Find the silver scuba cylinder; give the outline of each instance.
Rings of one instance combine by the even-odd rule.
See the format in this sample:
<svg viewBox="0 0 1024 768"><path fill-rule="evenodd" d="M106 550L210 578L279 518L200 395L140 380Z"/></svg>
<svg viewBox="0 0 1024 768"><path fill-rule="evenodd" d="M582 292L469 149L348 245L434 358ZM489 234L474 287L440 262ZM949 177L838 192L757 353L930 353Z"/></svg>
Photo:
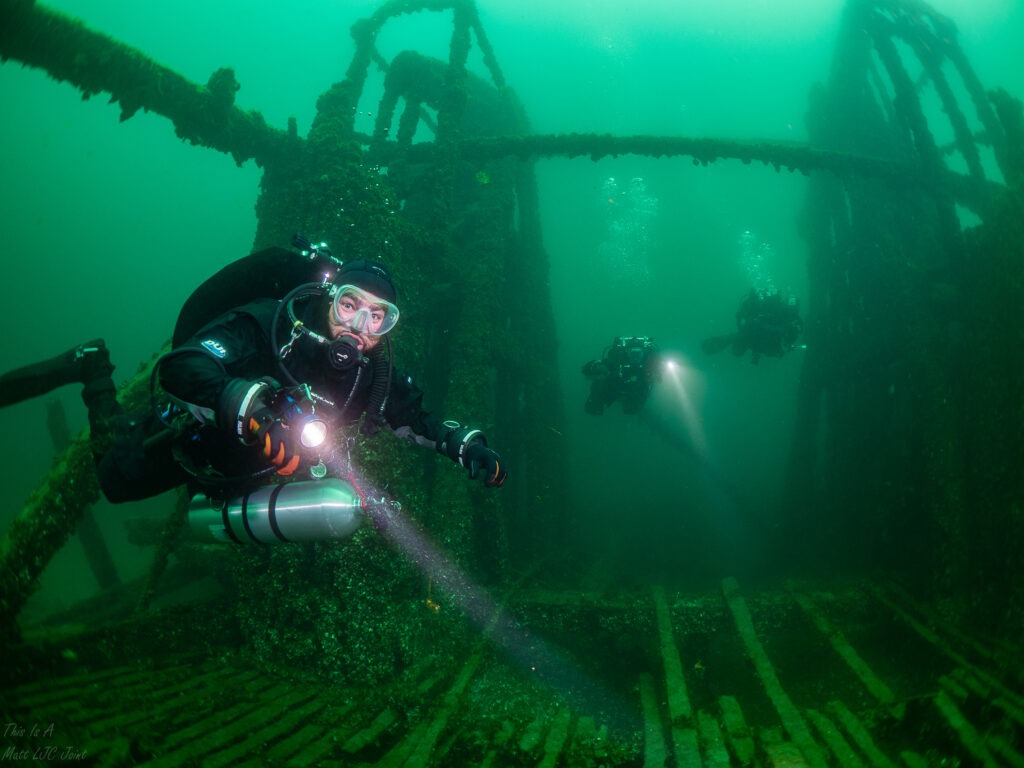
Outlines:
<svg viewBox="0 0 1024 768"><path fill-rule="evenodd" d="M338 478L327 478L320 480L300 481L261 487L226 502L201 494L194 496L189 506L188 519L193 536L204 541L273 543L318 541L347 538L362 524L363 516L359 494L351 484Z"/></svg>

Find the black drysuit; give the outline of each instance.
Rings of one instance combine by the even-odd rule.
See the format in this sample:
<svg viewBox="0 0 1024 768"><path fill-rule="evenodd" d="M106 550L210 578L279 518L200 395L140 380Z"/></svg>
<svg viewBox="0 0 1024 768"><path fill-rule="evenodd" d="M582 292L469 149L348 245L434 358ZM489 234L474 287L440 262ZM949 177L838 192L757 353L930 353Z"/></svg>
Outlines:
<svg viewBox="0 0 1024 768"><path fill-rule="evenodd" d="M271 333L278 301L269 299L256 301L221 315L167 355L158 366L161 387L183 407L192 412L202 424L197 430L180 435L158 435L150 418L145 455L140 461L141 440L136 431L126 449L124 435L115 440L111 450L97 462L103 492L112 501L125 501L148 497L188 481L197 491L210 484L222 491L220 478L237 479L237 487L245 489L247 479L270 466L255 446L243 444L225 428L224 420L235 415L218 413L222 392L231 379L254 380L267 377L288 385L274 352ZM375 376L380 377L387 366L366 365L339 372L331 366L324 346L303 335L292 346L286 360L288 372L300 383L309 385L317 397L318 412L327 414L328 421L349 435L371 402ZM432 448L450 428L422 409L423 393L406 374L391 372L390 387L377 426L389 427L396 435ZM288 315L280 312L278 344L290 339Z"/></svg>

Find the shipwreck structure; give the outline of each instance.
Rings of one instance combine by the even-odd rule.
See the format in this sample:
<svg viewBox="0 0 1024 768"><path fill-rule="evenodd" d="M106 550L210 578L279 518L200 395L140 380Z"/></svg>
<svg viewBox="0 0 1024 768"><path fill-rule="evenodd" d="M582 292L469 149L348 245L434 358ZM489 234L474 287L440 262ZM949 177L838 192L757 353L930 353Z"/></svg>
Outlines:
<svg viewBox="0 0 1024 768"><path fill-rule="evenodd" d="M7 533L0 556L0 615L4 647L2 712L9 723L56 723L57 741L13 731L3 748L60 748L114 765L432 765L657 766L1024 764L1024 672L1020 660L1024 588L1016 575L1024 553L1024 354L1024 120L1020 100L979 83L957 42L955 24L918 0L848 0L831 73L809 96L807 146L666 136L534 135L469 0L391 0L351 27L356 51L345 74L318 100L316 121L305 137L233 105L238 84L229 68L196 85L132 49L30 0L0 0L0 59L42 69L88 96L107 93L125 121L142 109L167 117L182 140L258 164L263 172L253 249L288 242L295 230L317 234L341 252L380 253L403 277L404 301L422 322L400 328L403 349L431 359L436 378L425 385L451 413L493 414L493 434L516 468L516 483L488 495L451 473L425 469L391 440L356 446L367 474L386 465L410 526L404 538L363 530L346 542L245 550L213 562L180 541L186 499L169 512L146 583L121 587L108 576L101 538L89 539L105 599L48 627L22 628L17 617L42 571L98 498L86 440L71 439ZM591 591L557 566L567 542L558 511L571 502L559 482L562 453L550 425L562 424L550 303L515 313L511 300L548 283L532 163L546 157L596 158L624 154L762 163L809 177L802 228L811 253L804 361L780 560L810 567L842 559L851 580L825 588L808 581L764 591L727 578L714 594L690 594L660 585L628 594ZM386 59L375 42L396 15L448 13L453 28L446 62L408 49ZM386 73L372 134L356 132L354 118L372 66ZM159 595L194 583L197 573L216 585L192 600L161 607ZM426 272L460 300L431 304L417 288ZM939 145L925 103L939 104L954 140ZM144 369L120 393L128 406L149 396ZM473 45L483 53L485 74L466 68Z"/></svg>

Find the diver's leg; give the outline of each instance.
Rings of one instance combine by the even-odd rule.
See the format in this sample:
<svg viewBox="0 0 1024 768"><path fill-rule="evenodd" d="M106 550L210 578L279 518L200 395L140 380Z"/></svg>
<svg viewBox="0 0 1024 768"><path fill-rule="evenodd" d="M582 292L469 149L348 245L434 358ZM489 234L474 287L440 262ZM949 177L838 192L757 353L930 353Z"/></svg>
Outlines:
<svg viewBox="0 0 1024 768"><path fill-rule="evenodd" d="M606 379L601 378L592 380L589 396L585 404L585 412L592 415L601 415L604 411L607 394L605 385Z"/></svg>
<svg viewBox="0 0 1024 768"><path fill-rule="evenodd" d="M703 351L707 354L715 354L722 351L733 343L737 334L726 334L728 335L717 336L704 339L701 344Z"/></svg>
<svg viewBox="0 0 1024 768"><path fill-rule="evenodd" d="M151 416L148 424L123 416L117 422L119 428L114 433L114 439L106 453L96 456L96 472L104 495L112 504L139 500L152 497L186 483L189 477L180 466L174 456L175 435L171 430L164 427Z"/></svg>
<svg viewBox="0 0 1024 768"><path fill-rule="evenodd" d="M127 413L117 398L117 389L109 374L103 375L102 371L94 371L94 377L86 381L81 395L87 408L90 427L90 441L101 489L110 503L119 503L152 497L186 482L187 477L174 459L173 450L173 433L149 413Z"/></svg>
<svg viewBox="0 0 1024 768"><path fill-rule="evenodd" d="M109 364L109 358L105 346L102 350L102 358L107 361L107 365L92 364L84 368L80 379L84 385L81 396L87 410L90 429L90 445L95 458L106 454L117 438L117 434L125 428L126 419L123 408L117 399L117 388L111 377L113 366Z"/></svg>
<svg viewBox="0 0 1024 768"><path fill-rule="evenodd" d="M107 452L127 423L124 410L117 399L117 388L112 378L113 369L105 343L102 339L95 339L50 359L17 369L0 376L0 405L8 405L43 394L61 386L77 382L83 384L82 399L87 408L90 431L90 447L97 460Z"/></svg>
<svg viewBox="0 0 1024 768"><path fill-rule="evenodd" d="M162 433L162 426L146 414L127 414L117 398L117 388L111 376L114 370L104 340L97 339L76 347L51 359L20 368L0 376L0 408L46 393L66 384L83 383L82 399L87 408L90 431L90 445L102 491L110 502L137 500L158 494L183 483L187 478L174 460L170 433Z"/></svg>
<svg viewBox="0 0 1024 768"><path fill-rule="evenodd" d="M82 399L87 408L90 431L90 446L97 468L111 452L114 445L123 445L130 423L117 399L117 388L111 377L114 368L109 359L109 353L103 340L97 339L76 347L53 358L8 372L0 378L0 405L10 405L50 391L61 386L77 382L83 384ZM104 475L101 471L100 478L105 493Z"/></svg>
<svg viewBox="0 0 1024 768"><path fill-rule="evenodd" d="M87 407L90 426L90 445L94 458L97 476L104 495L112 504L149 498L185 483L188 478L175 459L173 451L175 434L149 413L126 413L116 396L116 389L110 377L88 381L81 394Z"/></svg>
<svg viewBox="0 0 1024 768"><path fill-rule="evenodd" d="M110 375L114 371L103 339L95 339L47 360L19 368L0 375L0 407L11 405L46 393L58 387L73 383L84 383L93 378Z"/></svg>

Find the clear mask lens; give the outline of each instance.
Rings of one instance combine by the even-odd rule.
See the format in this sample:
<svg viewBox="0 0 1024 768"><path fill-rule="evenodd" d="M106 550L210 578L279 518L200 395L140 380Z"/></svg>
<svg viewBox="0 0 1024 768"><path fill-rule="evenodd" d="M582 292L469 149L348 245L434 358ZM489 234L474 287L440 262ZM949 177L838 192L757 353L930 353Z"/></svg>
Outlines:
<svg viewBox="0 0 1024 768"><path fill-rule="evenodd" d="M342 285L335 290L332 310L335 321L355 333L376 336L387 334L396 324L400 313L396 306L369 293L353 285Z"/></svg>

